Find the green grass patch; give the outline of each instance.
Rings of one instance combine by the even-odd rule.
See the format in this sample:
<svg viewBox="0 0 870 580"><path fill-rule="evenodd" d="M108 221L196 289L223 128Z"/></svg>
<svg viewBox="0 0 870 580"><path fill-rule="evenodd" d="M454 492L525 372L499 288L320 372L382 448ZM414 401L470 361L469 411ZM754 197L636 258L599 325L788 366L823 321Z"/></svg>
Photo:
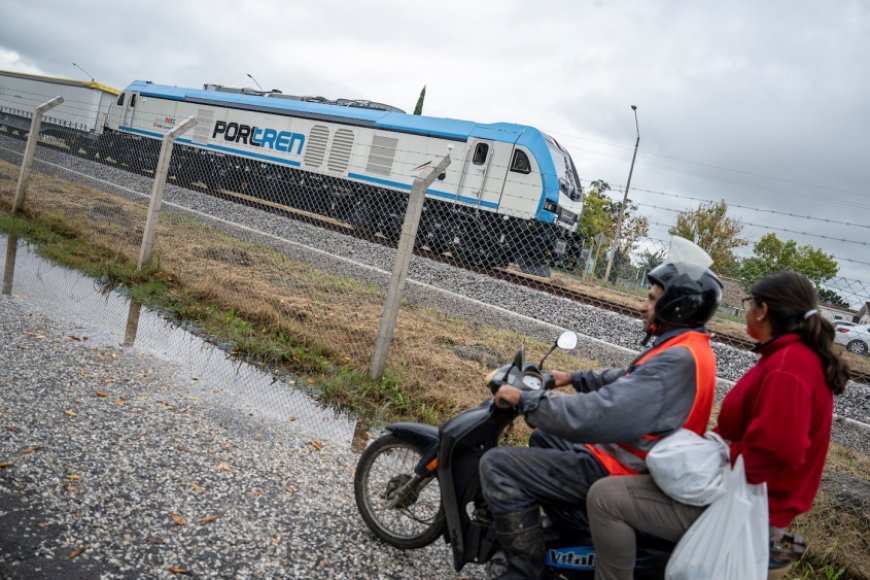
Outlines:
<svg viewBox="0 0 870 580"><path fill-rule="evenodd" d="M87 229L43 215L37 219L15 216L0 212L0 231L27 241L38 254L52 261L98 279L106 290L122 287L132 299L160 312L178 322L184 321L210 342L229 348L232 354L249 363L268 368L277 375L290 373L301 378L302 386L323 403L345 412L388 420L400 418L433 423L441 423L455 411L455 407L431 402L408 393L403 386L403 377L395 371L388 370L384 377L377 381L370 379L367 374L350 368L320 345L300 339L282 330L260 325L248 319L236 309L217 306L191 293L160 268L160 258L155 259L141 272L136 271L136 265L112 249L93 242L85 233ZM323 290L338 295L383 294L377 285L362 283L352 278L335 276L315 271L311 276ZM255 245L240 241L234 247L250 250L259 249ZM276 256L272 263L283 264L283 257ZM195 222L189 226L203 227Z"/></svg>

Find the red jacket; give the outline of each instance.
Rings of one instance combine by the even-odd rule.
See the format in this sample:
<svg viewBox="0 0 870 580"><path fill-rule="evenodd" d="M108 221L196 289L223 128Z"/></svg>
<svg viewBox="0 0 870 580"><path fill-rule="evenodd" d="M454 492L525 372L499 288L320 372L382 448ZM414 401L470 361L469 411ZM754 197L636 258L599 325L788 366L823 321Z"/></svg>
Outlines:
<svg viewBox="0 0 870 580"><path fill-rule="evenodd" d="M809 510L820 484L832 428L833 394L825 380L821 360L813 350L802 342L797 334L786 334L770 341L759 348L761 359L740 380L723 400L716 430L724 438L731 441L731 457L732 465L738 455L743 454L747 478L753 484L767 482L770 524L777 527L788 527L796 516Z"/></svg>

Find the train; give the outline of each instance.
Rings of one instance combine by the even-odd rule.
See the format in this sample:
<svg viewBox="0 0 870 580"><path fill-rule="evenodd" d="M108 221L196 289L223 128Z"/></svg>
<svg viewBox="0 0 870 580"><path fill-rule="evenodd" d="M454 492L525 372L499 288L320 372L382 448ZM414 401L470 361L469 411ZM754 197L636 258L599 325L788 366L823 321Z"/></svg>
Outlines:
<svg viewBox="0 0 870 580"><path fill-rule="evenodd" d="M439 161L452 144L451 164L427 190L417 241L421 249L454 257L461 261L493 267L516 266L526 272L546 277L552 267L576 263L583 243L576 231L584 197L580 178L570 154L554 138L533 127L510 123L488 123L407 114L395 107L370 101L308 97L208 83L200 89L162 85L137 79L121 91L98 84L0 70L0 125L20 132L28 127L28 110L60 93L67 101L44 118L41 139L79 154L132 167L155 167L161 140L178 123L193 116L197 125L178 137L169 170L170 180L180 186L199 185L221 195L274 208L309 212L345 222L361 233L398 240L412 183L424 168ZM62 91L85 91L69 98Z"/></svg>

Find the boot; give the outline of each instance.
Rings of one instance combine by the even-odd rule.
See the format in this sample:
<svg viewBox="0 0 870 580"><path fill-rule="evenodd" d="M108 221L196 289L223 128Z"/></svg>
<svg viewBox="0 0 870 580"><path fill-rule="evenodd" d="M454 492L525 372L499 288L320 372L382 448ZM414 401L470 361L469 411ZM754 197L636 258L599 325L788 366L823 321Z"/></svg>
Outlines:
<svg viewBox="0 0 870 580"><path fill-rule="evenodd" d="M504 580L535 579L544 578L545 566L545 554L544 535L538 506L534 506L521 511L502 514L493 514L493 521L496 534L501 548L507 557L508 563L506 572L497 577Z"/></svg>

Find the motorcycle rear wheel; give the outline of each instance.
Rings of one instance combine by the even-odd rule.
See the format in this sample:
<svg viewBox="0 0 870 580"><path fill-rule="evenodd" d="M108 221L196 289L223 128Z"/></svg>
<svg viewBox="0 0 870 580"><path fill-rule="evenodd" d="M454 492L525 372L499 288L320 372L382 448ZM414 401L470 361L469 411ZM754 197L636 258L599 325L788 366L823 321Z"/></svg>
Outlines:
<svg viewBox="0 0 870 580"><path fill-rule="evenodd" d="M387 509L386 505L395 491L414 477L414 469L422 456L422 450L417 446L388 433L375 441L361 454L354 477L355 498L359 512L370 529L384 542L401 549L415 549L424 547L435 541L443 532L445 518L437 477L424 480L407 500L396 507Z"/></svg>

